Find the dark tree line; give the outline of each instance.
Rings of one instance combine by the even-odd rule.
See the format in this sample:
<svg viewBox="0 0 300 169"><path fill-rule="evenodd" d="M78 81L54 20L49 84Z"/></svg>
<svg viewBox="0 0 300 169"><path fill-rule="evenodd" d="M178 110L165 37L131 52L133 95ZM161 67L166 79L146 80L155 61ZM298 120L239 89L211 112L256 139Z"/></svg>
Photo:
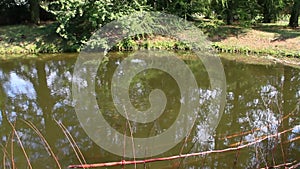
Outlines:
<svg viewBox="0 0 300 169"><path fill-rule="evenodd" d="M9 24L15 24L26 23L39 24L41 20L56 20L59 24L57 31L62 37L79 41L83 41L89 37L90 33L105 24L113 20L136 11L147 11L151 10L160 11L176 15L188 20L193 20L195 15L207 18L217 18L222 20L229 25L234 23L234 21L245 22L249 25L260 22L267 23L276 22L280 16L286 15L290 15L289 24L290 27L299 27L300 0L129 0L125 1L121 0L105 0L107 1L91 0L87 1L83 0L26 0L22 1L16 0L2 0L0 3L0 25Z"/></svg>
<svg viewBox="0 0 300 169"><path fill-rule="evenodd" d="M55 16L51 13L42 8L39 0L27 0L23 1L9 0L1 0L0 5L0 25L18 24L29 23L35 24L39 24L41 20L54 20Z"/></svg>

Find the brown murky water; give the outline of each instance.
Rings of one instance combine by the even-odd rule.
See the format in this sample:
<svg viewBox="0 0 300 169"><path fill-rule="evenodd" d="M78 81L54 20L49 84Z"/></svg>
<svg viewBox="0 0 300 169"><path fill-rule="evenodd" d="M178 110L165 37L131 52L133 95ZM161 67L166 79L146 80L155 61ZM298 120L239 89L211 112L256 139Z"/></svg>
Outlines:
<svg viewBox="0 0 300 169"><path fill-rule="evenodd" d="M219 153L214 153L177 160L150 163L136 166L139 168L183 168L187 169L206 168L258 168L288 163L300 162L300 75L300 70L282 65L262 65L248 64L222 59L227 81L226 106L218 126L214 131L209 133L205 142L199 141L203 134L200 125L203 120L199 117L189 137L170 150L155 157L163 157L175 155L213 150L220 150L249 144L260 139L264 140L241 149ZM54 159L58 159L63 169L72 164L81 164L77 156L82 156L71 147L76 147L63 131L68 131L72 136L87 163L93 163L119 161L123 159L102 149L93 142L83 130L78 121L74 108L74 103L72 99L72 74L77 55L67 54L62 54L55 57L45 57L45 59L18 59L0 62L0 147L0 168L27 168L28 163L24 154L24 150L33 168L59 168ZM164 113L153 123L142 124L131 123L134 136L145 137L163 132L175 121L181 103L180 92L178 86L172 77L166 73L158 70L150 70L141 73L135 77L130 86L130 100L137 109L145 110L150 107L148 98L151 91L158 88L164 91L168 101ZM98 71L96 90L98 104L106 119L113 128L128 135L129 131L123 116L119 115L113 103L110 90L111 78L119 63L126 57L127 53L112 53L110 58ZM211 95L207 73L199 60L185 58L184 61L196 76L201 95L200 102L205 102ZM51 148L51 152L47 147L43 138ZM65 130L56 123L65 125ZM134 168L133 164L124 168ZM15 134L11 125L15 126ZM37 134L39 131L44 138ZM277 132L282 134L276 136ZM111 168L122 168L119 166ZM55 154L55 158L51 154Z"/></svg>

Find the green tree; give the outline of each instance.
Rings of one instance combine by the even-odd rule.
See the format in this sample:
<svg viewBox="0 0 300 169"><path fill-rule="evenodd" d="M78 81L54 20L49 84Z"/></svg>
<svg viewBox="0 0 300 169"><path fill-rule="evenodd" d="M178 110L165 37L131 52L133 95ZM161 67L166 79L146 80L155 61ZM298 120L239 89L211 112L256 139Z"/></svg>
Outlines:
<svg viewBox="0 0 300 169"><path fill-rule="evenodd" d="M224 0L217 3L212 7L215 12L225 20L228 25L230 25L232 24L234 20L245 21L250 21L257 16L259 12L257 8L257 4L255 1L251 0Z"/></svg>
<svg viewBox="0 0 300 169"><path fill-rule="evenodd" d="M193 13L194 14L201 14L207 17L209 17L214 11L213 5L216 4L221 6L224 7L227 2L231 0L187 0L189 1L183 0L175 0L173 1L169 1L171 2L168 6L167 10L171 13L181 17L188 20L192 20Z"/></svg>
<svg viewBox="0 0 300 169"><path fill-rule="evenodd" d="M49 9L54 13L59 24L57 31L61 36L67 39L72 40L81 44L88 40L92 33L98 28L113 20L114 20L138 10L142 10L146 9L146 0L130 0L126 1L116 0L105 0L101 1L93 0L88 1L82 0L59 0L53 2L49 4Z"/></svg>
<svg viewBox="0 0 300 169"><path fill-rule="evenodd" d="M284 0L257 0L257 2L260 7L261 12L263 16L263 21L264 23L268 23L275 22L280 13L283 9L285 5L283 1Z"/></svg>

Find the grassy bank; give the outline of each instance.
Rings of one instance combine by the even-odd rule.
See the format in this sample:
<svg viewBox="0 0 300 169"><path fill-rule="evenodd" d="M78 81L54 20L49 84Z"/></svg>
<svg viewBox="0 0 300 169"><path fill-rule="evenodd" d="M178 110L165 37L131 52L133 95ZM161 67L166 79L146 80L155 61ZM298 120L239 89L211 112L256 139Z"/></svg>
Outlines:
<svg viewBox="0 0 300 169"><path fill-rule="evenodd" d="M62 39L55 31L56 27L55 22L50 24L45 24L40 26L28 25L18 25L0 26L0 54L26 54L47 53L71 52L75 52L77 50L75 45L68 41Z"/></svg>
<svg viewBox="0 0 300 169"><path fill-rule="evenodd" d="M239 53L255 55L271 55L277 57L285 56L288 57L296 57L300 58L300 29L290 29L284 25L276 24L265 24L249 28L234 26L221 26L210 29L202 29L209 37L212 42L214 47L221 52L232 53ZM0 27L0 54L13 54L46 53L73 52L79 51L79 46L72 42L62 39L55 31L56 27L55 23L38 26L22 25L4 26ZM185 50L189 49L186 45L173 39L164 37L149 37L146 39L128 39L117 44L114 49L117 50L135 50L143 48L146 49L170 49Z"/></svg>

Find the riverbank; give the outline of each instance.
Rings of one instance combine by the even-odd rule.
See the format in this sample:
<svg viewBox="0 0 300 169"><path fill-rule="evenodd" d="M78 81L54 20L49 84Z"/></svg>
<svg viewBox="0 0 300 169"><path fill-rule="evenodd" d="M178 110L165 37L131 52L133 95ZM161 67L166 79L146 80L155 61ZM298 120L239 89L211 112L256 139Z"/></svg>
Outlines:
<svg viewBox="0 0 300 169"><path fill-rule="evenodd" d="M300 58L300 29L291 29L283 25L277 24L263 24L261 25L248 28L237 26L220 26L213 29L204 29L209 38L213 43L213 45L218 51L228 53L239 53L253 55L270 55L274 57L281 57ZM0 55L13 54L27 54L50 53L75 52L79 52L79 46L72 42L62 39L55 31L56 27L55 23L50 23L39 26L24 25L0 26ZM159 37L149 37L143 40L128 39L125 41L118 44L115 48L115 50L135 50L143 48L146 49L165 49L169 50L173 49L180 50L188 50L188 48L185 44L170 38L163 37L157 36Z"/></svg>
<svg viewBox="0 0 300 169"><path fill-rule="evenodd" d="M210 38L214 43L214 47L218 50L222 52L231 53L237 53L257 55L270 55L274 57L281 57L300 58L300 29L291 29L286 26L282 25L270 24L265 24L249 28L245 28L234 26L223 26L218 29L223 29L223 33L218 33Z"/></svg>

